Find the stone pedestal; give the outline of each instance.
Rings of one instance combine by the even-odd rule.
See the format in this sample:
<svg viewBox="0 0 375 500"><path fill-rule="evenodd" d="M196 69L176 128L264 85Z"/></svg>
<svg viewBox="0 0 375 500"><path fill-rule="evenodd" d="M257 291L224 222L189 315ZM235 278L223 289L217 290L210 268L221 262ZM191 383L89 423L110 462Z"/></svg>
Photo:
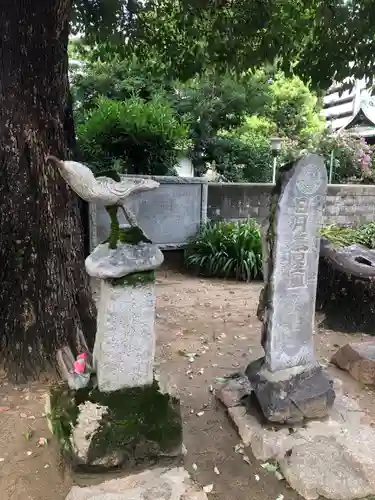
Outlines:
<svg viewBox="0 0 375 500"><path fill-rule="evenodd" d="M267 365L263 359L250 364L247 368L246 373L265 417L269 421L288 424L295 424L305 419L322 418L327 414L327 410L333 405L335 394L331 380L318 364L311 367L301 366L272 372L267 369Z"/></svg>
<svg viewBox="0 0 375 500"><path fill-rule="evenodd" d="M179 400L161 389L154 377L155 335L154 327L155 309L155 270L163 261L163 255L157 246L143 240L134 242L135 237L143 237L141 231L135 228L121 230L116 248L110 248L108 242L98 246L86 260L86 270L91 277L100 278L100 287L98 305L97 330L93 355L94 374L90 378L87 386L74 391L63 385L52 389L48 403L47 413L53 432L59 439L62 449L74 468L101 469L124 467L130 468L140 464L148 465L182 455L182 427Z"/></svg>
<svg viewBox="0 0 375 500"><path fill-rule="evenodd" d="M74 391L68 389L65 384L52 388L48 398L46 410L51 430L58 439L64 455L74 469L98 471L121 467L130 469L138 465L150 465L157 461L169 463L173 457L180 457L182 453L182 426L179 400L161 391L157 382L153 382L152 385L136 388L131 388L108 392L102 392L92 386Z"/></svg>
<svg viewBox="0 0 375 500"><path fill-rule="evenodd" d="M96 278L101 278L98 308L97 331L93 356L99 391L108 392L130 387L141 387L152 384L155 349L155 333L154 329L155 303L154 269L163 263L163 255L157 246L143 242L136 245L119 243L116 249L110 249L107 244L99 245L86 260L86 269L89 275Z"/></svg>
<svg viewBox="0 0 375 500"><path fill-rule="evenodd" d="M265 417L273 422L288 423L300 421L306 418L322 417L333 403L334 395L331 382L316 361L313 344L313 333L320 241L319 234L327 184L327 176L323 158L316 155L308 155L298 161L282 168L271 199L270 217L264 231L264 266L265 286L262 292L258 315L263 321L262 343L266 357L250 365L246 371Z"/></svg>
<svg viewBox="0 0 375 500"><path fill-rule="evenodd" d="M153 282L131 286L119 284L110 280L101 280L98 313L97 331L94 350L94 366L97 376L99 390L104 392L117 390L127 387L140 387L152 384L155 350L155 333L154 329L155 307L155 286Z"/></svg>

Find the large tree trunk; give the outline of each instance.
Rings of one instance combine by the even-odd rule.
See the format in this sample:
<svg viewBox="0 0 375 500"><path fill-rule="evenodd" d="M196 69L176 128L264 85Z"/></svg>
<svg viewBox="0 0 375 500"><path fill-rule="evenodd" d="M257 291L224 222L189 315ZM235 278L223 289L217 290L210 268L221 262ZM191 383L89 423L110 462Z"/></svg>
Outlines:
<svg viewBox="0 0 375 500"><path fill-rule="evenodd" d="M15 378L37 374L54 361L56 350L63 345L77 346L77 332L82 330L90 348L93 343L95 332L95 310L84 265L82 229L78 201L54 168L45 161L46 155L51 154L67 159L72 139L72 122L69 113L69 96L67 51L69 18L73 0L2 0L0 7L0 262L0 359L9 374Z"/></svg>

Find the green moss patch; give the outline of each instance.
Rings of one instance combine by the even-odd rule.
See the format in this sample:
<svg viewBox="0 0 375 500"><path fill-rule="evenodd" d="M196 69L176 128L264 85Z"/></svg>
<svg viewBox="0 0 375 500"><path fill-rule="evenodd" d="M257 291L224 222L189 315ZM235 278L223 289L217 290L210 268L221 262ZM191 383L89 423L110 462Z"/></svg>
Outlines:
<svg viewBox="0 0 375 500"><path fill-rule="evenodd" d="M131 227L121 228L119 223L117 213L120 206L107 206L106 209L109 215L111 223L109 228L111 228L109 237L103 243L108 243L110 248L115 249L118 242L132 245L136 245L142 242L149 243L153 243L144 233L139 227Z"/></svg>
<svg viewBox="0 0 375 500"><path fill-rule="evenodd" d="M76 404L75 397L75 392L70 390L66 384L58 384L50 388L50 412L47 416L51 425L53 434L55 435L58 440L61 447L64 451L71 451L71 443L70 439L71 435L72 427L76 425L79 413L79 410Z"/></svg>
<svg viewBox="0 0 375 500"><path fill-rule="evenodd" d="M114 279L111 280L112 285L117 286L131 286L144 285L149 283L153 283L155 280L155 273L154 269L149 271L137 272L129 274L123 277Z"/></svg>
<svg viewBox="0 0 375 500"><path fill-rule="evenodd" d="M168 395L160 392L158 383L154 382L151 386L141 388L123 389L115 392L105 393L93 388L88 388L67 392L62 389L51 394L51 413L50 418L54 432L58 438L63 450L69 457L74 465L83 465L96 468L105 468L106 457L117 455L121 466L133 466L139 463L155 462L159 457L171 455L175 455L182 442L182 426L180 413L179 400ZM70 445L71 428L76 425L79 412L78 406L86 401L103 406L108 407L108 412L103 416L98 429L92 437L87 455L86 464L78 463Z"/></svg>

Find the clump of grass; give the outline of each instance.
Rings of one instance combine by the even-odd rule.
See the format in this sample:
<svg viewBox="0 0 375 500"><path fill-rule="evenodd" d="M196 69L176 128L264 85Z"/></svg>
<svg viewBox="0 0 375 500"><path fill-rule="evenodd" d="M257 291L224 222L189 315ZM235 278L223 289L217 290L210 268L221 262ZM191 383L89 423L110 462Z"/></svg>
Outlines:
<svg viewBox="0 0 375 500"><path fill-rule="evenodd" d="M212 277L234 278L246 282L262 277L262 250L260 228L256 221L249 219L244 222L219 222L205 224L200 230L198 234L190 243L185 251L185 266L196 274Z"/></svg>
<svg viewBox="0 0 375 500"><path fill-rule="evenodd" d="M351 227L344 227L332 225L322 228L321 235L329 240L334 246L341 247L345 247L354 244L360 244L371 249L375 249L375 222L371 222L355 228Z"/></svg>

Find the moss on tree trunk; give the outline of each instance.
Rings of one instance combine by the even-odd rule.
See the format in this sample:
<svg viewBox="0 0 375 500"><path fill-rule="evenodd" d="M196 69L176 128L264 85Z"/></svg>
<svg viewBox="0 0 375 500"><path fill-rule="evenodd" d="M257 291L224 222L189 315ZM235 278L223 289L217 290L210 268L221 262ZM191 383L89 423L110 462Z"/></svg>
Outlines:
<svg viewBox="0 0 375 500"><path fill-rule="evenodd" d="M74 349L77 344L76 336L78 329L83 332L91 348L95 333L95 309L84 265L83 238L78 201L54 168L45 162L45 156L50 153L64 159L69 156L68 145L72 144L73 124L69 112L68 61L67 57L68 25L73 0L2 0L1 7L0 30L2 38L0 50L0 235L0 323L2 327L0 339L0 360L13 378L19 379L25 376L36 375L54 361L56 349L67 343Z"/></svg>

